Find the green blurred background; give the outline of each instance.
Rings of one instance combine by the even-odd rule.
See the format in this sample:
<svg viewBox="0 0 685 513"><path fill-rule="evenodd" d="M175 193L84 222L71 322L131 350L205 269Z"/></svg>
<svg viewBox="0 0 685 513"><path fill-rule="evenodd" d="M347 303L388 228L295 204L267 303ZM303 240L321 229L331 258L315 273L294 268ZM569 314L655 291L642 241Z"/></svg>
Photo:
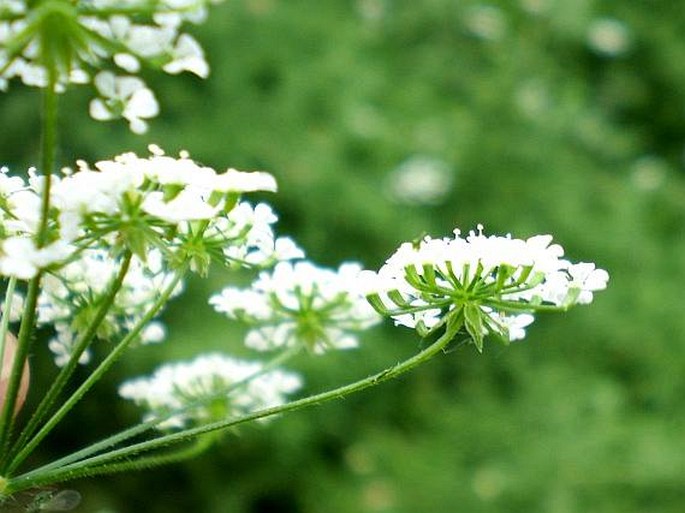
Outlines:
<svg viewBox="0 0 685 513"><path fill-rule="evenodd" d="M187 148L193 157L217 168L266 169L279 179L280 193L265 197L280 213L279 232L294 236L318 264L333 266L351 258L376 269L400 242L427 232L438 237L483 223L488 233L553 234L573 260L593 260L611 273L610 287L591 304L564 315L540 317L524 341L505 348L491 342L481 356L470 346L448 353L399 380L335 403L280 418L266 427L248 427L227 436L218 448L188 464L69 484L84 494L83 512L332 513L632 513L682 513L685 500L685 326L682 289L685 282L685 35L685 12L679 2L584 0L518 0L482 2L467 0L229 0L212 10L207 24L190 29L204 46L212 68L211 78L145 76L157 93L163 112L144 137L134 137L120 124L101 124L86 118L89 90L70 91L62 104L62 164L80 157L91 161L158 143L170 153ZM39 458L62 453L137 419L138 411L116 399L115 386L126 377L149 372L160 362L214 349L254 357L241 346L242 328L230 324L207 306L207 296L228 283L248 278L215 271L207 282L190 282L187 294L168 309L169 342L134 352L53 438ZM370 332L359 350L297 361L311 393L370 373L416 352L419 340L412 332L387 325ZM3 160L18 170L37 161L40 94L15 86L0 98ZM46 365L39 377L48 384L55 371ZM36 349L34 362L47 356Z"/></svg>

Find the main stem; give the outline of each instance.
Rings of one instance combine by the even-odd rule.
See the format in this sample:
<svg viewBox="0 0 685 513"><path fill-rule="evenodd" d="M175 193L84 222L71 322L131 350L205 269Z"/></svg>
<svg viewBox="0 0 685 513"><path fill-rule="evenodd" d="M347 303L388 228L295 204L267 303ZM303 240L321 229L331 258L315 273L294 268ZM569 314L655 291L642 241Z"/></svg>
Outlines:
<svg viewBox="0 0 685 513"><path fill-rule="evenodd" d="M16 455L22 456L23 448L45 417L77 367L80 356L87 348L94 338L99 327L106 316L115 299L116 295L121 288L131 263L132 255L128 251L123 259L119 272L114 278L103 296L95 317L86 330L77 340L69 360L57 376L47 393L38 406L10 452L12 461L8 467L7 472L11 473L17 466L16 459L22 460Z"/></svg>
<svg viewBox="0 0 685 513"><path fill-rule="evenodd" d="M282 405L261 410L239 418L219 421L136 444L115 450L55 469L48 470L41 468L10 480L7 484L6 493L13 493L27 488L60 482L90 475L108 473L108 466L112 463L112 472L134 469L138 460L127 460L142 453L184 442L205 434L223 430L259 419L279 414L298 410L335 399L341 398L399 376L435 356L447 346L461 326L461 320L458 324L454 323L449 324L445 333L430 346L405 361L366 378L344 386Z"/></svg>
<svg viewBox="0 0 685 513"><path fill-rule="evenodd" d="M40 282L43 272L39 272L29 283L25 307L17 342L17 347L8 385L4 407L0 413L0 463L4 469L12 431L14 426L14 410L25 363L30 349L32 336L35 325L37 301L40 290ZM56 158L57 134L57 94L55 90L57 83L57 69L48 67L48 83L43 92L43 122L42 126L41 165L44 178L41 194L41 214L39 226L35 241L37 247L44 247L47 243L50 199L51 176L55 166Z"/></svg>
<svg viewBox="0 0 685 513"><path fill-rule="evenodd" d="M57 412L47 421L36 435L23 447L21 451L12 461L12 467L16 468L38 445L73 407L110 368L137 337L147 323L151 321L168 301L174 290L185 273L186 267L179 269L173 279L145 315L118 344L72 395L68 398Z"/></svg>

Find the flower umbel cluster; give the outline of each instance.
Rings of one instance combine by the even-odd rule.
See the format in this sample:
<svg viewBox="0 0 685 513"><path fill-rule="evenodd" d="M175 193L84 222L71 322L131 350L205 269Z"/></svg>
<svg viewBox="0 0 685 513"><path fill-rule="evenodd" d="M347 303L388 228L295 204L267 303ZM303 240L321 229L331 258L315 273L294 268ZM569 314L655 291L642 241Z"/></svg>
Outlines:
<svg viewBox="0 0 685 513"><path fill-rule="evenodd" d="M148 158L129 153L96 163L93 169L80 160L76 171L65 168L62 177L52 176L51 201L48 244L38 249L34 242L41 214L41 194L44 178L32 169L28 183L18 177L10 177L5 169L0 175L0 232L5 236L0 248L0 273L28 280L39 271L78 257L78 253L89 248L104 248L114 252L127 249L144 261L151 250L160 251L169 266L175 268L189 261L193 270L204 275L212 259L227 265L268 266L278 260L301 257L303 253L289 238L275 238L271 225L278 219L267 204L254 206L240 201L241 193L276 190L276 182L270 174L263 172L243 172L232 169L219 173L190 159L184 151L179 158L167 157L157 146L151 146L152 153Z"/></svg>
<svg viewBox="0 0 685 513"><path fill-rule="evenodd" d="M434 239L426 237L418 243L403 243L377 273L366 271L364 277L369 300L380 313L391 316L397 324L415 328L423 336L444 327L463 325L479 350L482 351L484 336L491 333L508 342L525 337L525 327L533 322L533 312L547 310L564 310L575 304L586 304L592 301L594 292L605 288L609 277L607 272L590 263L573 263L562 258L564 251L549 235L534 236L526 240L516 239L509 236L485 236L480 225L477 232L472 231L463 239L459 230L455 230L453 238Z"/></svg>
<svg viewBox="0 0 685 513"><path fill-rule="evenodd" d="M261 362L240 360L216 353L203 355L192 361L163 365L150 378L137 378L123 383L119 389L120 395L147 409L144 421L159 419L158 429L184 428L190 424L200 424L223 419L237 417L258 410L283 404L287 395L296 392L303 384L298 374L281 370L267 370Z"/></svg>
<svg viewBox="0 0 685 513"><path fill-rule="evenodd" d="M361 295L358 279L361 267L354 263L342 264L337 271L318 267L308 262L280 262L272 272L262 272L250 289L226 288L219 294L210 298L210 302L217 311L224 313L230 318L243 321L252 326L245 340L247 346L262 352L278 348L303 346L316 353L321 353L328 349L343 349L357 347L357 332L368 328L381 320Z"/></svg>
<svg viewBox="0 0 685 513"><path fill-rule="evenodd" d="M51 84L61 91L69 84L84 84L92 81L99 96L90 104L90 114L99 121L124 117L134 132L141 133L147 130L145 119L157 116L158 106L155 97L142 80L136 76L142 63L170 74L176 74L187 71L205 79L209 70L202 48L192 36L180 30L185 21L200 23L206 18L206 6L218 0L132 0L122 1L100 0L3 0L0 4L0 89L6 89L10 80L16 78L28 86L46 87Z"/></svg>
<svg viewBox="0 0 685 513"><path fill-rule="evenodd" d="M114 258L106 249L85 250L78 260L73 261L54 273L45 277L38 301L38 325L54 325L56 335L48 344L55 357L55 363L59 366L67 363L77 337L88 328L96 314L107 288L115 277L121 265L121 258ZM97 331L97 338L109 341L120 339L139 322L156 299L160 291L171 284L174 275L164 267L161 251L155 250L148 254L145 263L137 257L133 258L121 288L116 295ZM161 342L166 336L165 330L160 322L154 321L146 324L141 331L140 340L143 344ZM182 282L179 283L169 297L175 297L182 292ZM89 351L80 354L80 363L88 363Z"/></svg>

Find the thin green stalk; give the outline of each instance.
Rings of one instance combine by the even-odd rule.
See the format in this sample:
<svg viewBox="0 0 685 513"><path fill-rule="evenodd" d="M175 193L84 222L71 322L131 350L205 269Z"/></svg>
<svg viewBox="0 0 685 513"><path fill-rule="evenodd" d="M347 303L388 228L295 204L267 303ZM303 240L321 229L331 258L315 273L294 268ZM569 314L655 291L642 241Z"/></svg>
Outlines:
<svg viewBox="0 0 685 513"><path fill-rule="evenodd" d="M501 301L489 299L489 300L483 304L505 311L514 312L532 313L541 312L564 312L568 310L570 306L560 306L545 304L534 304L517 302Z"/></svg>
<svg viewBox="0 0 685 513"><path fill-rule="evenodd" d="M135 460L116 463L107 464L96 467L89 467L87 477L106 474L135 470L142 470L178 462L193 458L203 453L212 445L216 438L213 434L207 434L193 441L189 446L162 454L154 456L142 457Z"/></svg>
<svg viewBox="0 0 685 513"><path fill-rule="evenodd" d="M4 361L4 355L6 343L6 338L8 331L12 300L16 286L17 279L14 277L10 277L8 281L5 297L5 308L3 309L2 318L0 322L0 369L2 369Z"/></svg>
<svg viewBox="0 0 685 513"><path fill-rule="evenodd" d="M41 272L29 282L25 304L25 310L20 327L14 359L7 387L4 406L0 414L0 462L4 469L5 459L8 454L10 436L13 428L14 420L14 412L25 362L28 355L36 314L36 309Z"/></svg>
<svg viewBox="0 0 685 513"><path fill-rule="evenodd" d="M130 458L149 451L188 441L195 437L222 430L259 419L324 403L331 400L341 398L399 376L433 357L446 347L460 328L463 321L461 318L447 326L446 332L430 346L408 359L371 376L341 387L278 406L264 409L236 419L228 419L211 423L186 430L166 435L109 452L52 470L41 468L9 480L6 489L7 495L28 488L70 480L89 475L88 470L102 468L105 473L105 466L110 463L117 464L116 470L121 471L133 469L136 461L121 463L122 459Z"/></svg>
<svg viewBox="0 0 685 513"><path fill-rule="evenodd" d="M11 473L16 467L15 458L45 418L76 369L80 357L93 340L100 325L105 318L118 292L121 288L126 275L129 269L132 257L131 253L127 252L124 257L118 273L112 281L101 299L101 303L92 321L88 327L79 337L76 341L68 362L60 371L47 393L38 406L10 452L11 462L6 472Z"/></svg>
<svg viewBox="0 0 685 513"><path fill-rule="evenodd" d="M119 358L128 347L136 338L145 325L150 322L166 303L185 273L187 265L178 270L173 280L161 294L159 298L143 317L119 343L71 396L66 400L62 406L43 426L40 430L22 449L12 461L12 467L16 468L38 445L74 406L109 369Z"/></svg>
<svg viewBox="0 0 685 513"><path fill-rule="evenodd" d="M287 350L268 361L259 372L255 373L240 381L234 383L222 391L192 402L181 408L173 410L108 437L100 441L42 467L42 471L50 470L64 466L86 458L101 451L112 447L124 441L132 438L154 428L163 422L177 415L183 414L219 398L247 384L256 378L284 364L302 351L302 345Z"/></svg>
<svg viewBox="0 0 685 513"><path fill-rule="evenodd" d="M8 385L4 407L0 413L0 468L4 468L6 458L15 419L13 414L24 366L30 349L35 322L37 301L42 273L38 272L36 276L29 282L25 307L17 342L17 347ZM58 78L58 73L54 66L48 66L48 82L43 91L43 110L41 156L41 162L44 179L41 194L41 215L36 240L37 247L43 247L47 239L50 199L51 177L55 164L55 159L57 140L57 94L55 90Z"/></svg>

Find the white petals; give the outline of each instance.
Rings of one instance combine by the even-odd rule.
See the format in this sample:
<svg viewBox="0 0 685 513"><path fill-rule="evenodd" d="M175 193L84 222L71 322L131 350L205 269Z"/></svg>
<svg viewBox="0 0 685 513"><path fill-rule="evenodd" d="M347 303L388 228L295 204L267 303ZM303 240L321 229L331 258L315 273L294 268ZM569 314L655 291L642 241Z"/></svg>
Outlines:
<svg viewBox="0 0 685 513"><path fill-rule="evenodd" d="M171 74L177 74L185 71L189 71L202 78L206 78L209 74L209 67L204 57L202 49L195 39L186 34L182 34L178 39L171 53L172 60L163 66L164 71Z"/></svg>
<svg viewBox="0 0 685 513"><path fill-rule="evenodd" d="M482 336L493 332L510 341L522 339L525 335L525 328L534 321L532 313L545 308L563 310L575 304L587 304L593 300L593 292L606 288L609 274L591 263L574 264L562 258L565 251L547 235L538 235L525 240L504 236L485 236L480 225L477 232L472 231L463 239L459 230L455 230L453 238L434 239L427 237L417 243L403 243L376 274L368 270L362 273L364 290L374 307L393 318L395 323L425 331L465 311L464 325L481 350Z"/></svg>
<svg viewBox="0 0 685 513"><path fill-rule="evenodd" d="M102 98L93 99L90 104L90 116L97 120L109 120L121 117L128 120L131 130L138 134L147 131L147 123L143 120L155 117L159 111L159 106L151 90L146 87L143 81L136 77L118 77L107 71L102 71L95 78L95 85Z"/></svg>
<svg viewBox="0 0 685 513"><path fill-rule="evenodd" d="M316 353L321 353L328 349L346 349L358 346L356 332L367 329L381 320L359 292L358 276L361 268L358 264L348 263L342 265L337 272L315 266L308 261L294 263L284 262L278 263L272 272L262 272L250 289L225 288L221 293L210 298L210 302L217 311L224 313L230 318L242 320L253 326L245 341L247 346L260 351L302 345Z"/></svg>
<svg viewBox="0 0 685 513"><path fill-rule="evenodd" d="M50 265L65 260L73 250L65 241L58 241L38 249L32 239L19 237L12 237L4 240L0 248L0 274L26 280L34 277L40 269L44 269Z"/></svg>
<svg viewBox="0 0 685 513"><path fill-rule="evenodd" d="M206 354L192 361L163 365L151 377L134 379L122 384L119 389L119 395L135 402L148 410L144 420L160 419L158 429L181 428L194 423L203 423L235 417L259 410L284 404L287 395L297 391L303 384L298 374L279 370L264 371L264 366L259 362L244 361L217 354Z"/></svg>
<svg viewBox="0 0 685 513"><path fill-rule="evenodd" d="M84 11L78 6L60 13L67 19L60 21L73 28L63 31L60 47L74 59L65 66L59 66L56 90L63 93L69 84L87 84L91 82L90 70L94 68L106 69L112 67L106 61L130 74L139 73L143 65L149 64L170 74L189 72L205 79L209 74L209 67L200 44L190 35L182 32L183 21L199 23L206 19L207 9L204 2L177 0L162 0L149 4L134 2L124 6L131 9L131 16L110 14L122 7L122 2L103 0L92 0ZM3 1L3 10L12 14L11 20L0 20L0 46L23 48L22 52L6 62L7 56L0 52L0 90L6 90L10 81L17 78L28 86L47 87L48 75L42 60L40 37L45 33L44 23L50 23L51 19L36 11L42 8L42 2L27 2ZM126 119L132 131L139 134L147 131L147 121L158 114L158 106L154 94L136 77L114 77L110 71L100 71L92 81L101 98L94 99L89 106L90 115L97 120ZM141 9L140 16L136 16L136 8Z"/></svg>

